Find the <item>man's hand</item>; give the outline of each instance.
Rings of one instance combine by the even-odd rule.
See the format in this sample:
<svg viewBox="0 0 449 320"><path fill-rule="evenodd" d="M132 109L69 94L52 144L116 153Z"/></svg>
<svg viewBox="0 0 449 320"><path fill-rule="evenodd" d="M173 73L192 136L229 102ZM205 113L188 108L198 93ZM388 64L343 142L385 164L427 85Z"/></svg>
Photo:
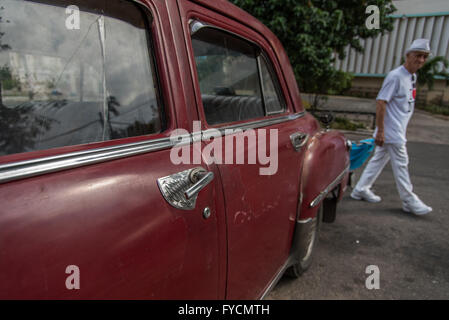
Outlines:
<svg viewBox="0 0 449 320"><path fill-rule="evenodd" d="M377 100L376 105L376 122L377 128L378 130L375 139L376 146L377 145L382 147L385 141L384 130L384 119L386 108L387 102L382 100Z"/></svg>
<svg viewBox="0 0 449 320"><path fill-rule="evenodd" d="M383 131L378 131L375 138L375 144L382 147L384 143L385 140L384 133Z"/></svg>

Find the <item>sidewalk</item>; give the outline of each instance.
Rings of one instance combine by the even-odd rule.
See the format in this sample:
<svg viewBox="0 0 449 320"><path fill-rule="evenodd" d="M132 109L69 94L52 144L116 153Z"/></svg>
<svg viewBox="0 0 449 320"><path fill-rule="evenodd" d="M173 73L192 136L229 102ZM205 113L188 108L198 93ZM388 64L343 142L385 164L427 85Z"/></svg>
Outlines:
<svg viewBox="0 0 449 320"><path fill-rule="evenodd" d="M438 144L449 145L449 121L441 117L418 109L414 113L412 117L408 126L407 136L408 141L415 142L423 142L433 144Z"/></svg>
<svg viewBox="0 0 449 320"><path fill-rule="evenodd" d="M343 96L336 96L328 95L328 100L319 108L325 110L334 110L356 112L365 112L376 113L376 103L375 99L359 98L355 97ZM302 99L309 102L313 100L313 94L301 94Z"/></svg>
<svg viewBox="0 0 449 320"><path fill-rule="evenodd" d="M376 116L376 103L374 99L370 99L344 96L336 96L328 95L326 101L321 101L318 107L319 111L326 110L332 111L337 117L344 118L358 122L373 130L375 126ZM310 104L314 97L314 94L302 94L302 99Z"/></svg>
<svg viewBox="0 0 449 320"><path fill-rule="evenodd" d="M410 159L409 168L414 189L421 199L433 207L433 212L427 216L419 217L403 212L395 183L391 166L387 165L374 186L374 191L382 197L383 201L379 203L369 203L351 199L347 190L342 202L338 205L336 221L332 224L322 224L317 249L312 266L301 278L293 280L284 277L270 294L267 299L381 299L385 300L398 299L449 299L449 239L448 235L449 223L449 200L446 196L449 192L449 168L447 164L447 158L449 154L449 121L422 111L416 110L408 127L408 142L407 147ZM367 290L365 286L366 277L365 270L368 265L377 265L381 273L380 290ZM368 136L347 134L348 139L361 140ZM356 182L364 167L355 170Z"/></svg>
<svg viewBox="0 0 449 320"><path fill-rule="evenodd" d="M417 109L416 108L408 126L407 135L408 141L415 142L424 142L434 144L442 144L449 145L449 117L447 117L433 114ZM376 110L376 104L375 99L358 98L354 97L338 96L328 96L329 98L325 104L319 109L326 110L333 110L355 112L371 112L375 114ZM359 130L357 131L341 131L350 138L348 139L359 140L372 137L374 131L370 130ZM310 94L302 94L303 100L308 101L312 99Z"/></svg>

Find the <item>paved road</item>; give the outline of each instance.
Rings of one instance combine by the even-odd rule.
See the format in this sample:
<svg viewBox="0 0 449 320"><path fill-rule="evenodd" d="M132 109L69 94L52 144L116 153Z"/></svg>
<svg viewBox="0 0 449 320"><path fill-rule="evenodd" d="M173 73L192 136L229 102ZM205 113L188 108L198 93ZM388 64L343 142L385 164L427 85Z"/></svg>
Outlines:
<svg viewBox="0 0 449 320"><path fill-rule="evenodd" d="M319 109L328 110L340 110L358 112L376 112L376 103L375 99L370 99L354 97L344 96L337 96L329 95L325 102L320 103ZM310 94L305 94L301 94L303 100L312 103L314 95Z"/></svg>
<svg viewBox="0 0 449 320"><path fill-rule="evenodd" d="M348 189L339 207L336 222L332 224L323 224L313 265L308 272L298 279L283 278L269 295L267 299L449 299L449 167L447 158L449 157L449 121L421 112L416 112L410 124L408 134L408 148L411 163L409 167L415 191L425 202L433 207L434 211L426 217L418 217L402 212L390 165L386 167L374 186L375 192L382 197L383 201L377 204L357 201L350 198ZM380 272L380 290L368 290L365 286L365 280L369 275L364 272L368 265L378 265ZM354 140L360 140L365 137L358 135L347 135ZM360 176L360 168L355 175Z"/></svg>

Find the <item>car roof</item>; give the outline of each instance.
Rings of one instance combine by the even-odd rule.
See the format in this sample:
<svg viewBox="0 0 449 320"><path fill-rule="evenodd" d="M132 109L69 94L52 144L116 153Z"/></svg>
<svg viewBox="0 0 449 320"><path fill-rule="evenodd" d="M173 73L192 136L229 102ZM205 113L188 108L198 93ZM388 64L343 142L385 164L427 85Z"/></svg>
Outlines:
<svg viewBox="0 0 449 320"><path fill-rule="evenodd" d="M189 0L191 1L218 12L243 24L244 24L262 34L269 41L273 40L275 41L279 41L269 28L267 27L257 19L248 13L227 0Z"/></svg>

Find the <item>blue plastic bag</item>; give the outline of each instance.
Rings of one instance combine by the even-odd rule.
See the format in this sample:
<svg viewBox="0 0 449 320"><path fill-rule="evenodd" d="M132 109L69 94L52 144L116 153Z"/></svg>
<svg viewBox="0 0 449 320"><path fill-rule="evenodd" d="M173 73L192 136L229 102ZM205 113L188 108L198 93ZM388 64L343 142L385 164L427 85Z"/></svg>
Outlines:
<svg viewBox="0 0 449 320"><path fill-rule="evenodd" d="M375 145L374 138L370 138L372 139L368 139L362 140L358 142L352 142L352 145L350 153L350 171L352 171L362 166L365 162L370 156L374 149Z"/></svg>

